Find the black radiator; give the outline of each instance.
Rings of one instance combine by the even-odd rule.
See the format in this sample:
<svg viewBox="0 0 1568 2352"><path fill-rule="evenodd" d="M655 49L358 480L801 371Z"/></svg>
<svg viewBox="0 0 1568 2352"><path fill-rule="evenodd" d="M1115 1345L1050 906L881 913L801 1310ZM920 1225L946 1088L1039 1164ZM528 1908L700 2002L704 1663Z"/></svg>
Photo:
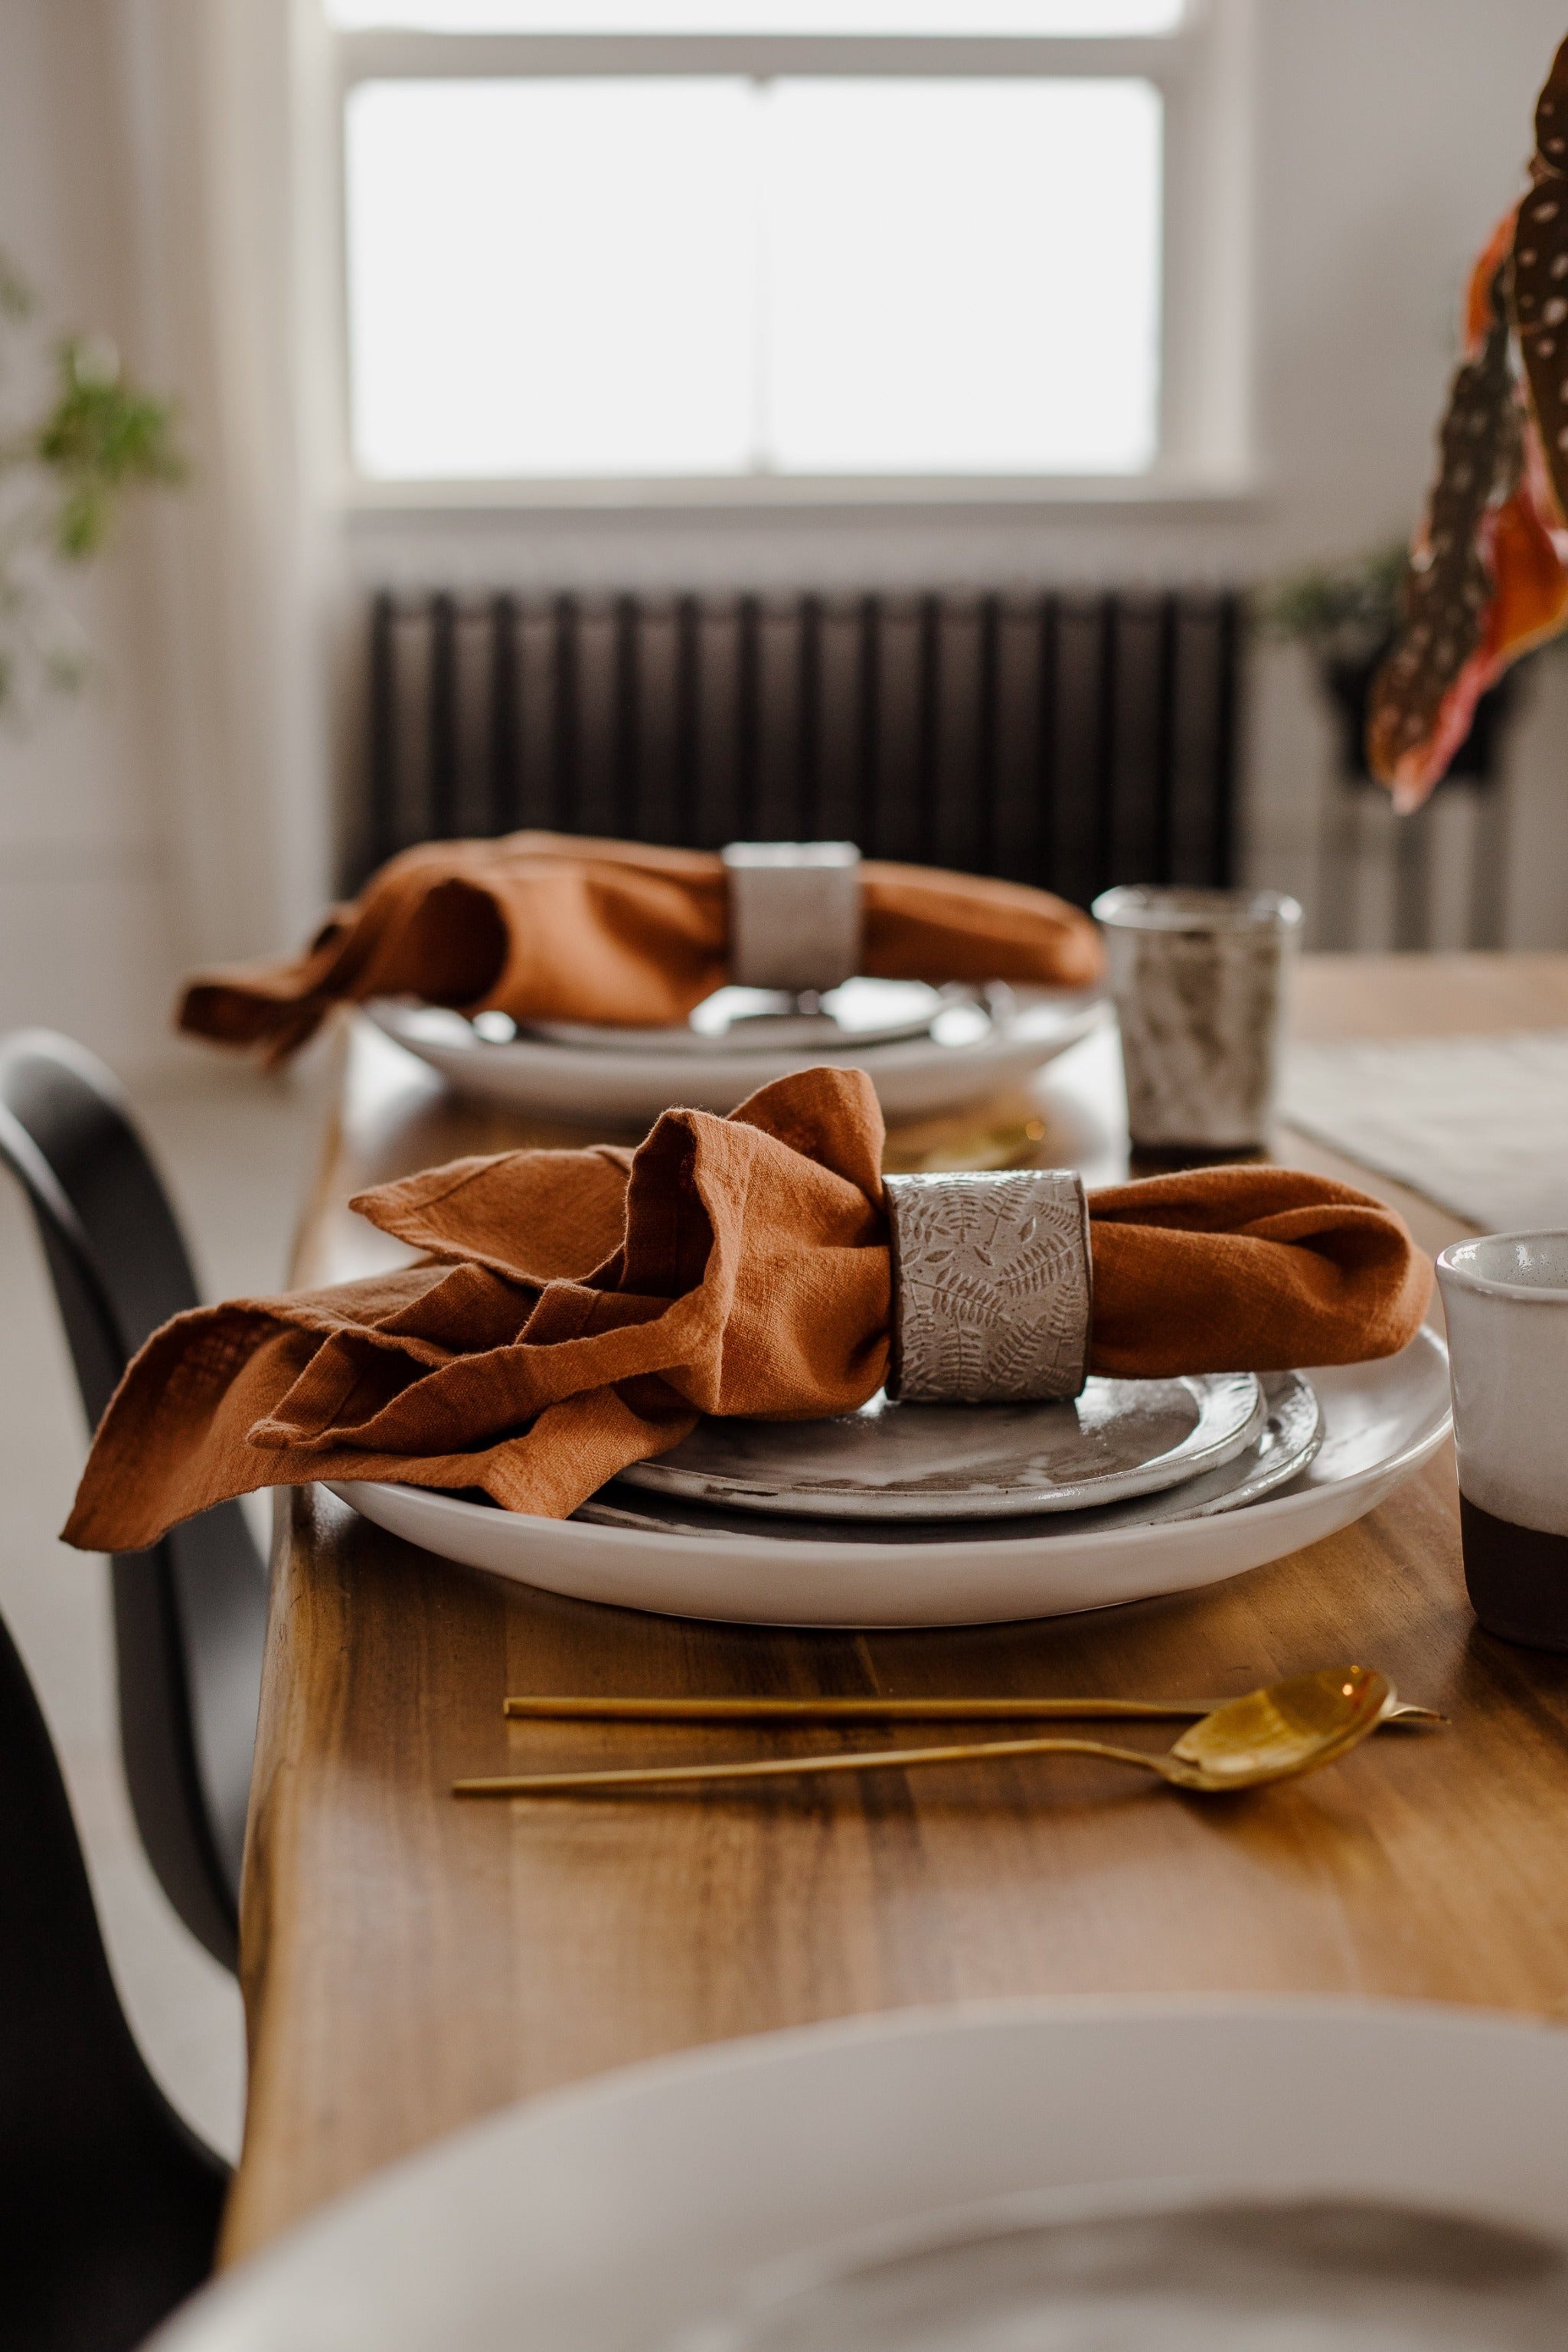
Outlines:
<svg viewBox="0 0 1568 2352"><path fill-rule="evenodd" d="M537 827L708 848L736 839L849 838L868 854L1046 884L1081 904L1116 880L1226 885L1234 866L1241 598L1226 593L795 595L791 597L379 594L371 610L367 796L348 882L413 842Z"/></svg>

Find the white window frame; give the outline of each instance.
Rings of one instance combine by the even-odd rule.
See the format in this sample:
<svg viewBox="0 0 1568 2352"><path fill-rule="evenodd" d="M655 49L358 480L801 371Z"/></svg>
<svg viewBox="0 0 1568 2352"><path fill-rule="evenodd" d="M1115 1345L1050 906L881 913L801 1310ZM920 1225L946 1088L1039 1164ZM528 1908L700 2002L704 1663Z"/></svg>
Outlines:
<svg viewBox="0 0 1568 2352"><path fill-rule="evenodd" d="M1124 37L472 34L385 29L330 31L329 188L331 272L319 289L331 312L322 342L331 373L325 394L341 508L353 514L509 509L787 509L1039 504L1131 506L1236 499L1253 488L1249 424L1250 125L1253 0L1188 0L1182 25L1166 35ZM1146 79L1160 89L1164 110L1160 401L1157 457L1149 470L1131 475L736 474L667 477L373 479L356 468L350 422L344 128L348 94L363 82L404 79L703 76L749 77Z"/></svg>

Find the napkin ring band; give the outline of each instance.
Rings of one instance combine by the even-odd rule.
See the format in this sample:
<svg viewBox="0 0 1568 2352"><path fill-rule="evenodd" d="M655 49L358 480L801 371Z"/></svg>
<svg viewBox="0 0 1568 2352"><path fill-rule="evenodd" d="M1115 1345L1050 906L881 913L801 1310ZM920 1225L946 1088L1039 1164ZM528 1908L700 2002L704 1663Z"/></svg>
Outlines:
<svg viewBox="0 0 1568 2352"><path fill-rule="evenodd" d="M1081 1179L1072 1171L1023 1171L889 1176L884 1181L892 1272L891 1356L887 1392L904 1402L971 1403L1068 1400L1079 1394L1087 1379L1091 1309L1091 1263L1087 1201Z"/></svg>
<svg viewBox="0 0 1568 2352"><path fill-rule="evenodd" d="M734 843L721 853L728 884L730 979L736 984L795 994L823 993L854 976L860 969L862 921L858 849L847 842Z"/></svg>

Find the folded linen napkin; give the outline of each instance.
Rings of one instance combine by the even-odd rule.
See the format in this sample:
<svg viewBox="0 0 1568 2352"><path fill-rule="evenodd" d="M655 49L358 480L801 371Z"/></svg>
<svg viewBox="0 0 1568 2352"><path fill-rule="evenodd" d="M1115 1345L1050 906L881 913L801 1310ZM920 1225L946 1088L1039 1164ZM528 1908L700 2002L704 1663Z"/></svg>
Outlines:
<svg viewBox="0 0 1568 2352"><path fill-rule="evenodd" d="M297 959L199 973L187 985L177 1018L183 1030L223 1044L263 1046L271 1061L281 1060L310 1036L333 1003L408 993L468 1013L495 1009L518 1020L561 1019L634 1026L676 1024L727 978L728 887L718 855L522 832L497 841L430 843L392 858L352 905L334 909L307 951ZM927 868L870 861L860 866L864 971L876 977L942 982L1003 981L1077 987L1097 981L1102 965L1098 933L1086 915L1044 890Z"/></svg>
<svg viewBox="0 0 1568 2352"><path fill-rule="evenodd" d="M668 1110L635 1153L613 1147L468 1158L376 1189L353 1202L373 1223L425 1253L413 1267L330 1288L186 1312L153 1334L130 1368L100 1427L65 1537L85 1549L132 1550L218 1500L269 1485L358 1478L485 1491L506 1508L563 1517L619 1469L673 1445L703 1413L805 1419L851 1411L876 1392L888 1370L890 1277L880 1171L882 1122L872 1084L860 1070L816 1067L765 1087L729 1117ZM1431 1268L1397 1215L1350 1188L1285 1168L1239 1165L1132 1182L1089 1194L1094 1294L1090 1370L1123 1376L1287 1368L1392 1354L1412 1336L1430 1297Z"/></svg>

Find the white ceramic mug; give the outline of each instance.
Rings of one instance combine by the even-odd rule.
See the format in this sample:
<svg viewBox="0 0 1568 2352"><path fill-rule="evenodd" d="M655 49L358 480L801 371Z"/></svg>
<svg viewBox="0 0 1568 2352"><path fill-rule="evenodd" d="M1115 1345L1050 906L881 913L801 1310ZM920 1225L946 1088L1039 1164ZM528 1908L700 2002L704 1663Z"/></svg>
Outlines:
<svg viewBox="0 0 1568 2352"><path fill-rule="evenodd" d="M1540 1648L1568 1652L1568 1229L1493 1235L1452 1245L1436 1261L1447 1327L1467 1584L1478 1617L1486 1629L1504 1639Z"/></svg>

